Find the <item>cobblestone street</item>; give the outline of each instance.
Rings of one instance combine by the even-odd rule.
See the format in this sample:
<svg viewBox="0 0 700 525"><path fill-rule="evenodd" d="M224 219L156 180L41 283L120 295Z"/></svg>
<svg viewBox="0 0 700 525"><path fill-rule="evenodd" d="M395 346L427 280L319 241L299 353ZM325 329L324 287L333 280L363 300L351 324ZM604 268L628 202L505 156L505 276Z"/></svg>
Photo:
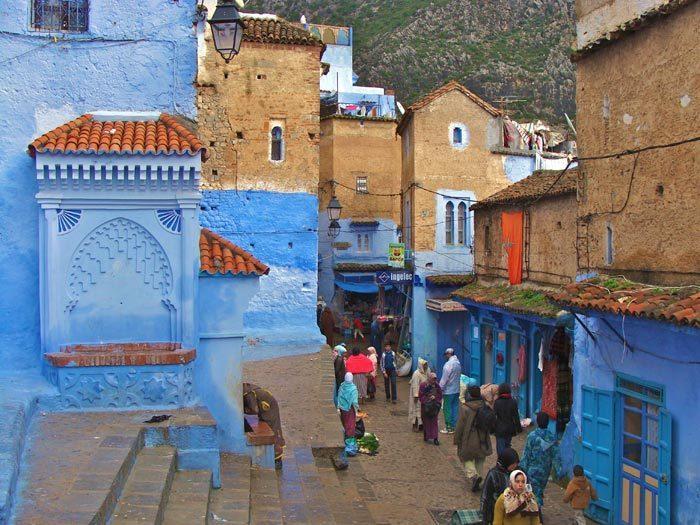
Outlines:
<svg viewBox="0 0 700 525"><path fill-rule="evenodd" d="M342 441L340 424L331 400L333 380L330 350L326 349L317 354L246 363L244 371L245 379L270 389L280 402L287 447L284 468L278 479L284 523L323 523L428 524L439 523L456 508L478 508L478 495L471 493L458 461L451 436L441 435L441 446L424 444L421 434L412 432L407 419L407 379L399 379L399 404L386 404L382 391L375 402L363 405L363 409L368 413L367 430L376 433L380 441L379 454L373 457L362 455L351 459L349 470L336 472L328 462L315 460L324 499L334 517L311 515L301 494L307 489L311 447L339 446ZM547 488L545 504L545 524L567 524L572 522L572 512L562 501L563 490L551 481ZM524 434L514 440L514 447L521 453L524 443ZM495 464L495 454L487 459L487 469Z"/></svg>

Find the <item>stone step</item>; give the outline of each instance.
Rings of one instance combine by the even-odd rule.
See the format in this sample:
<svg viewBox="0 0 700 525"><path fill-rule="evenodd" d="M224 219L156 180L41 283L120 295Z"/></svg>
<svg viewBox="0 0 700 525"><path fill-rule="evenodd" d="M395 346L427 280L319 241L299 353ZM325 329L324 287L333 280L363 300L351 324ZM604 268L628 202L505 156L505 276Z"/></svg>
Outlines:
<svg viewBox="0 0 700 525"><path fill-rule="evenodd" d="M174 476L169 495L163 521L163 525L205 525L207 521L212 477L212 472L204 470L194 470L192 471L177 471Z"/></svg>
<svg viewBox="0 0 700 525"><path fill-rule="evenodd" d="M272 469L261 468L254 466L250 470L250 523L257 525L278 525L283 523L281 504L276 471Z"/></svg>
<svg viewBox="0 0 700 525"><path fill-rule="evenodd" d="M251 482L251 457L225 453L221 453L221 488L212 490L210 496L210 504L207 525L231 524L236 525L249 525L250 520Z"/></svg>
<svg viewBox="0 0 700 525"><path fill-rule="evenodd" d="M322 525L333 525L337 523L325 495L323 484L315 459L310 448L306 447L286 450L282 469L277 472L278 488L280 496L280 502L284 523L292 525L311 523Z"/></svg>
<svg viewBox="0 0 700 525"><path fill-rule="evenodd" d="M147 524L160 525L163 521L163 517L175 471L176 461L176 451L174 447L168 446L160 446L151 448L144 448L139 452L109 523L113 525L130 525L136 522Z"/></svg>

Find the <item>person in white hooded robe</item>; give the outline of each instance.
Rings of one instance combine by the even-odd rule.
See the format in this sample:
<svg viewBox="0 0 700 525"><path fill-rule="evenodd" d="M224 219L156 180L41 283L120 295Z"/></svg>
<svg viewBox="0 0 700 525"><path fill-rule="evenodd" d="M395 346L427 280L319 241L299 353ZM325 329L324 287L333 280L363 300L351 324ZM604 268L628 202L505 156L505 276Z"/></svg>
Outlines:
<svg viewBox="0 0 700 525"><path fill-rule="evenodd" d="M419 399L419 394L420 384L427 381L431 371L427 361L423 358L419 358L417 367L412 376L410 383L410 389L408 403L408 418L413 426L413 431L418 432L422 430L421 407Z"/></svg>

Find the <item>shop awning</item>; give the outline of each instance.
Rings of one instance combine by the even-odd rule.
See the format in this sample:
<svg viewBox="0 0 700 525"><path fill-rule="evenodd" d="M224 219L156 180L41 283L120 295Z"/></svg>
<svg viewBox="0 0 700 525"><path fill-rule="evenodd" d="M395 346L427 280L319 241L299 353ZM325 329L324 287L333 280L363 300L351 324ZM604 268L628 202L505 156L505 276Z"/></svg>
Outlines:
<svg viewBox="0 0 700 525"><path fill-rule="evenodd" d="M342 289L350 292L370 294L378 293L379 289L374 280L374 273L348 272L335 272L335 284ZM388 285L383 288L387 291L393 287L390 285Z"/></svg>

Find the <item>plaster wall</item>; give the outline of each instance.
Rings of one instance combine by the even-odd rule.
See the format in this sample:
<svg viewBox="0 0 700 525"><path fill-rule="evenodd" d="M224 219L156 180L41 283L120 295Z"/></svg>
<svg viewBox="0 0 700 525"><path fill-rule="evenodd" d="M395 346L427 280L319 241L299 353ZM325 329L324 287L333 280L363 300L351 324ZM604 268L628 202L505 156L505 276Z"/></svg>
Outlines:
<svg viewBox="0 0 700 525"><path fill-rule="evenodd" d="M222 451L246 453L247 449L243 426L242 387L242 347L245 339L244 316L249 301L258 291L258 278L250 276L218 276L200 275L198 307L200 322L200 335L197 360L195 362L195 387L199 398L207 400L207 407L216 419L220 446Z"/></svg>
<svg viewBox="0 0 700 525"><path fill-rule="evenodd" d="M198 133L212 155L203 166L202 188L224 190L256 190L316 193L319 174L320 107L319 90L320 46L269 44L243 41L239 55L227 65L216 52L209 36L205 36L206 52L197 79ZM283 128L283 161L272 161L270 135L273 125Z"/></svg>
<svg viewBox="0 0 700 525"><path fill-rule="evenodd" d="M196 39L192 28L196 0L185 0L175 3L164 0L124 1L93 0L90 4L90 24L88 33L58 35L58 40L53 39L54 34L29 31L30 0L19 0L14 2L3 2L0 8L0 74L3 80L0 90L0 125L9 132L0 145L0 219L5 226L0 234L0 288L7 299L0 304L0 367L11 369L37 367L40 363L39 340L39 271L38 267L39 213L34 198L37 188L32 159L26 153L27 145L37 136L84 113L102 109L125 111L158 110L195 117L195 103Z"/></svg>
<svg viewBox="0 0 700 525"><path fill-rule="evenodd" d="M569 283L575 278L577 270L575 241L576 237L576 199L574 194L542 199L530 206L529 266L523 265L523 281L539 284L559 285ZM494 206L473 210L475 227L474 244L475 269L480 276L508 279L508 257L502 240L502 213L520 211L524 209L519 204ZM489 241L487 247L486 230L487 226L489 231ZM523 251L524 261L526 255Z"/></svg>
<svg viewBox="0 0 700 525"><path fill-rule="evenodd" d="M330 64L329 72L321 77L320 82L320 90L327 91L350 92L354 90L353 67L353 47L344 45L327 44L323 57L323 61Z"/></svg>
<svg viewBox="0 0 700 525"><path fill-rule="evenodd" d="M700 507L700 494L697 489L700 479L700 468L697 461L697 444L700 439L700 428L698 412L688 407L695 407L700 401L700 393L696 387L698 370L698 364L683 364L689 361L697 361L699 333L697 329L680 328L675 325L631 318L622 319L616 316L605 316L606 320L614 327L618 334L624 334L630 348L637 349L624 352L622 342L598 317L581 316L586 326L597 338L594 342L577 323L575 327L575 352L573 369L574 387L574 404L571 413L579 430L582 423L581 385L585 385L606 390L614 390L616 373L626 374L642 380L664 386L666 399L665 408L671 412L673 424L671 483L672 500L671 505L672 512L671 523L694 523L697 519L696 509ZM572 455L571 449L562 452Z"/></svg>
<svg viewBox="0 0 700 525"><path fill-rule="evenodd" d="M659 284L675 285L697 283L700 278L700 248L696 240L700 235L700 225L697 220L697 204L700 200L700 144L696 142L675 147L648 151L618 158L582 162L580 168L583 179L583 199L579 208L582 226L581 234L586 235L590 259L581 260L582 271L590 269L603 273L626 275L630 279ZM700 26L700 4L694 3L659 19L650 25L588 55L577 62L577 121L579 153L581 157L601 155L630 149L677 142L696 136L700 114L700 75L688 73L697 71L700 55L696 28ZM613 231L612 264L606 264L607 226ZM635 4L639 2L615 2L615 4Z"/></svg>
<svg viewBox="0 0 700 525"><path fill-rule="evenodd" d="M618 29L627 22L638 18L651 10L673 3L673 0L577 0L575 6L576 22L576 45L578 49L582 48L591 43Z"/></svg>
<svg viewBox="0 0 700 525"><path fill-rule="evenodd" d="M491 147L497 145L501 135L496 132L499 125L497 120L457 90L445 94L412 114L412 123L401 133L404 141L406 134L410 135L408 149L403 158L413 165L403 172L404 182L414 182L427 190L438 191L441 187L472 191L476 200L480 200L507 186L510 182L505 172L501 158L490 151ZM415 189L411 193L413 221L413 246L416 251L435 250L435 224L443 219L435 215L435 195L427 191ZM451 125L460 124L466 126L467 147L454 147L451 142Z"/></svg>
<svg viewBox="0 0 700 525"><path fill-rule="evenodd" d="M266 358L318 349L319 341L323 341L316 323L318 223L318 202L316 196L306 193L285 193L262 191L225 191L204 191L200 219L201 224L226 237L236 244L252 253L271 268L270 275L260 277L260 290L252 299L243 320L247 337L244 343L244 359Z"/></svg>
<svg viewBox="0 0 700 525"><path fill-rule="evenodd" d="M348 218L363 218L388 219L395 223L400 223L400 197L396 194L400 193L401 175L401 140L395 133L395 121L385 121L342 118L324 118L321 122L319 201L319 213L324 214L331 197L332 191L330 180L348 187L335 185L335 192L343 207L342 216ZM356 193L357 177L367 177L367 186L369 194ZM372 194L395 194L391 196L370 195Z"/></svg>

